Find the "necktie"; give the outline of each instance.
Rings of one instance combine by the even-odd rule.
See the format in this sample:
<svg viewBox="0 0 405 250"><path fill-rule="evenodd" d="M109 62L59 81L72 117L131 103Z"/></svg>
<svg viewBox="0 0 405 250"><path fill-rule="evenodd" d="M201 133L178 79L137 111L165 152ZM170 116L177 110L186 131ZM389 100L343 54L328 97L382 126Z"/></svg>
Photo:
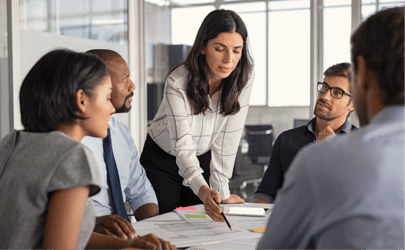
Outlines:
<svg viewBox="0 0 405 250"><path fill-rule="evenodd" d="M113 153L112 148L110 129L108 129L107 137L103 139L103 144L105 160L107 168L108 176L109 183L112 191L115 207L118 215L129 221L130 221L125 208L122 195L120 182L119 175Z"/></svg>

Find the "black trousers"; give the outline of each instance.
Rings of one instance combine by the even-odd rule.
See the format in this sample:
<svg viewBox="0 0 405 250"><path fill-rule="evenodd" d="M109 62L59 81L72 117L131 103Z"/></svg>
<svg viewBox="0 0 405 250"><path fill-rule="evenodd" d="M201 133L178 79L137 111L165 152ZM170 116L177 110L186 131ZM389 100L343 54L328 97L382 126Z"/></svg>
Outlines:
<svg viewBox="0 0 405 250"><path fill-rule="evenodd" d="M182 186L183 178L178 174L179 168L176 162L176 157L167 153L158 146L148 134L147 137L142 154L141 155L140 161L146 172L146 174L154 189L157 196L160 214L168 212L180 206L187 206L199 204L203 203L194 192L188 187ZM206 153L197 157L200 163L200 167L204 170L203 176L207 183L209 183L210 172L211 150Z"/></svg>

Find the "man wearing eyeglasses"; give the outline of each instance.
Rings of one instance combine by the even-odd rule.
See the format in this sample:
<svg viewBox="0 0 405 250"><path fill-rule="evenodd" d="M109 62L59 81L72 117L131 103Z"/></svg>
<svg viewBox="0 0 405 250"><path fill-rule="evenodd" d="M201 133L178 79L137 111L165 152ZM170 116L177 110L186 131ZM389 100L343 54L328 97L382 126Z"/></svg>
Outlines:
<svg viewBox="0 0 405 250"><path fill-rule="evenodd" d="M285 182L279 192L264 234L256 249L404 249L404 207L405 123L404 90L404 6L388 9L384 9L367 18L351 36L351 56L354 67L354 80L351 86L351 92L361 127L358 131L306 147L298 153L286 175Z"/></svg>
<svg viewBox="0 0 405 250"><path fill-rule="evenodd" d="M324 73L324 81L317 83L318 96L314 111L315 117L306 125L283 132L274 143L268 168L265 173L260 185L252 199L253 203L274 203L277 192L282 186L285 174L298 151L307 145L314 142L318 142L336 135L337 134L347 134L357 129L356 127L349 122L348 118L354 109L353 103L349 91L351 81L352 67L349 63L341 63L329 67Z"/></svg>

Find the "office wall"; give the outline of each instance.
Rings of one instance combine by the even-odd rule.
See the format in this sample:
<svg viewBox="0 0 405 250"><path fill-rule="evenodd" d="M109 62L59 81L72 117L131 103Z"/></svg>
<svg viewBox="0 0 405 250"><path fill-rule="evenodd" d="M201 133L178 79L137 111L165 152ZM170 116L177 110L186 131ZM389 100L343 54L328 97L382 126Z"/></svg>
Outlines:
<svg viewBox="0 0 405 250"><path fill-rule="evenodd" d="M154 59L154 46L158 44L171 44L171 13L170 9L146 2L145 7L145 24L146 54L145 52L146 59L147 81L149 83L153 83L154 81L153 77L155 69L153 68L155 67L153 57Z"/></svg>
<svg viewBox="0 0 405 250"><path fill-rule="evenodd" d="M309 107L277 107L255 106L250 106L247 118L246 125L252 125L273 124L274 141L279 134L286 130L293 128L294 119L310 119Z"/></svg>
<svg viewBox="0 0 405 250"><path fill-rule="evenodd" d="M9 104L9 100L8 71L8 59L6 58L0 58L0 89L1 87L0 94L0 139L1 139L6 135L8 134L10 130L9 121L9 113L11 109L10 110Z"/></svg>
<svg viewBox="0 0 405 250"><path fill-rule="evenodd" d="M145 5L145 17L146 25L147 29L145 30L146 34L146 40L151 42L158 43L162 43L169 44L171 41L171 11L169 8L163 7L153 4L146 2Z"/></svg>
<svg viewBox="0 0 405 250"><path fill-rule="evenodd" d="M58 48L67 48L75 51L82 52L92 49L101 49L101 48L114 50L121 54L126 61L128 61L128 46L122 45L77 38L49 33L33 31L31 30L21 29L21 79L23 79L32 67L43 55L52 50ZM128 112L124 114L119 114L113 115L121 122L128 126L129 124L129 119ZM15 129L23 129L20 119L20 114L13 114L18 117L19 124L15 124ZM14 83L14 91L20 92L19 91L22 82L18 83ZM19 105L19 100L14 100L14 105ZM134 107L135 109L140 107Z"/></svg>
<svg viewBox="0 0 405 250"><path fill-rule="evenodd" d="M10 129L9 126L10 121L9 116L9 95L8 97L9 91L8 68L8 64L7 35L7 1L0 1L0 139L1 139L8 134Z"/></svg>

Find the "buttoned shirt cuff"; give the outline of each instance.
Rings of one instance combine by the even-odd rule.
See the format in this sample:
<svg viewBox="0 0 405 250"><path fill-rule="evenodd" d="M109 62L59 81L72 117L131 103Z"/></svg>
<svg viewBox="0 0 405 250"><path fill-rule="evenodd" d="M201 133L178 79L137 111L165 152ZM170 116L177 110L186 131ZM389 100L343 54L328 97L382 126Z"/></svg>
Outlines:
<svg viewBox="0 0 405 250"><path fill-rule="evenodd" d="M198 196L199 188L200 190L201 186L206 185L209 187L209 186L202 175L200 174L198 175L197 175L192 179L190 183L190 187L194 193Z"/></svg>
<svg viewBox="0 0 405 250"><path fill-rule="evenodd" d="M218 188L213 187L212 189L217 190L221 197L221 200L225 200L229 198L230 196L230 194L229 185L227 185L221 188L218 187Z"/></svg>
<svg viewBox="0 0 405 250"><path fill-rule="evenodd" d="M265 201L270 204L273 204L274 203L274 199L270 196L266 194L260 193L255 193L253 197L252 196L252 200L257 199L255 198L261 199Z"/></svg>
<svg viewBox="0 0 405 250"><path fill-rule="evenodd" d="M129 204L131 208L133 211L134 212L140 207L146 204L153 203L158 204L157 198L154 192L153 191L153 195L152 193L147 195L145 195L139 198L135 199L129 201Z"/></svg>

